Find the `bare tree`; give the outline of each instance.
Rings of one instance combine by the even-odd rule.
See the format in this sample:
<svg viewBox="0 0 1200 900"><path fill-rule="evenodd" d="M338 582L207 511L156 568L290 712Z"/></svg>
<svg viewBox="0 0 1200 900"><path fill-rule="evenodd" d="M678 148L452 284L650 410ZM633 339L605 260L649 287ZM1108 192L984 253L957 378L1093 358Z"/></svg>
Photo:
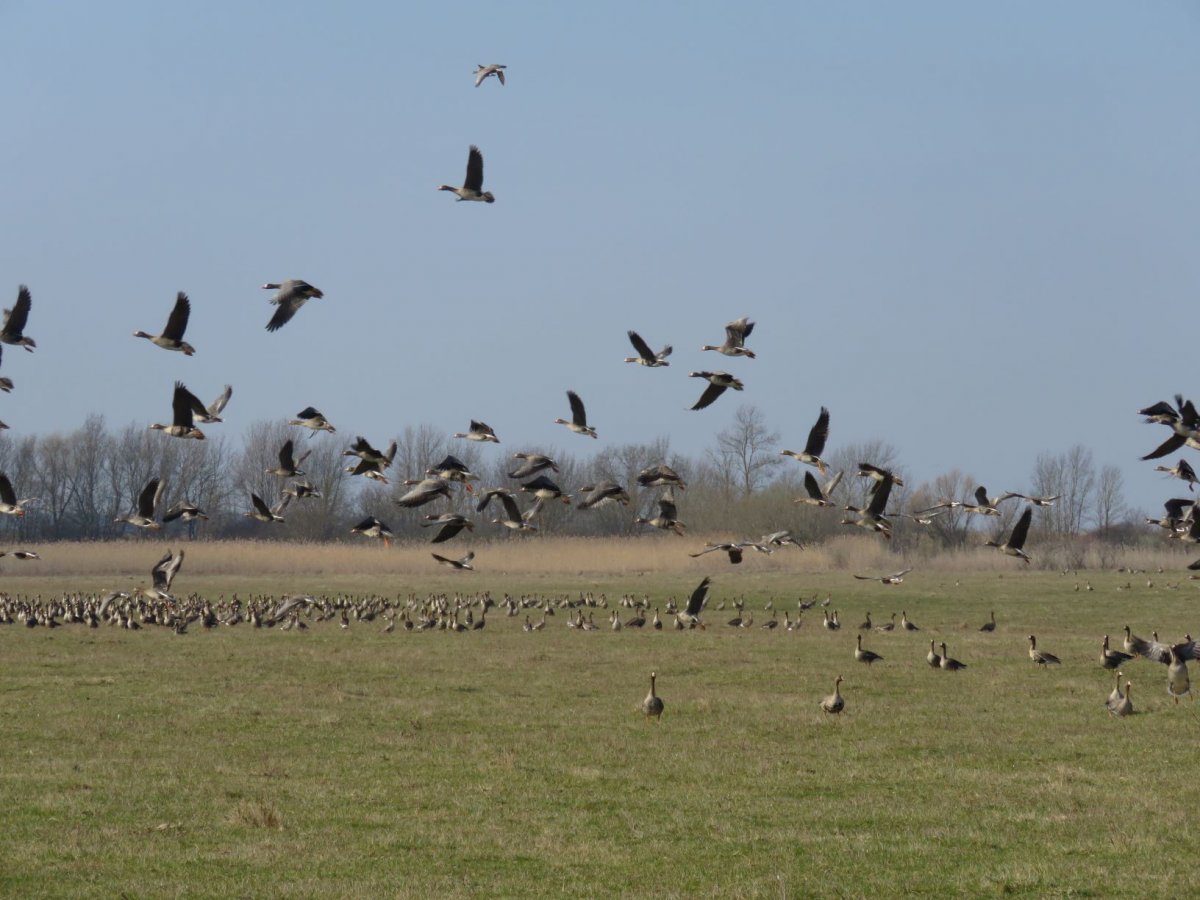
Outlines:
<svg viewBox="0 0 1200 900"><path fill-rule="evenodd" d="M717 447L709 449L708 455L725 484L740 491L743 496L748 496L769 481L771 475L783 462L777 450L780 439L779 432L770 430L761 411L753 404L742 404L738 409L733 423L717 434Z"/></svg>
<svg viewBox="0 0 1200 900"><path fill-rule="evenodd" d="M1059 499L1048 510L1042 525L1048 530L1061 535L1076 535L1082 532L1086 516L1091 506L1096 480L1095 467L1091 451L1081 445L1075 445L1063 454L1042 453L1036 460L1033 481L1033 493L1045 495L1058 495Z"/></svg>
<svg viewBox="0 0 1200 900"><path fill-rule="evenodd" d="M1105 465L1100 472L1095 491L1093 519L1101 537L1109 538L1115 527L1120 524L1126 515L1127 509L1124 497L1123 476L1119 468L1113 465Z"/></svg>

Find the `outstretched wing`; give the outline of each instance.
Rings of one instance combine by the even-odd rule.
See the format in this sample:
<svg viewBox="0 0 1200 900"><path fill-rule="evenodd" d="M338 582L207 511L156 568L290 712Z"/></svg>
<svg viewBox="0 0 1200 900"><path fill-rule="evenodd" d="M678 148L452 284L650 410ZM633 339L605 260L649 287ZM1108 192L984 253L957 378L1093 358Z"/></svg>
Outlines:
<svg viewBox="0 0 1200 900"><path fill-rule="evenodd" d="M711 577L705 577L693 592L689 600L686 610L687 614L693 618L697 617L702 609L710 588L711 581Z"/></svg>
<svg viewBox="0 0 1200 900"><path fill-rule="evenodd" d="M691 408L691 410L698 410L706 408L710 405L722 394L726 391L726 386L710 383L697 401Z"/></svg>
<svg viewBox="0 0 1200 900"><path fill-rule="evenodd" d="M630 341L638 355L642 358L648 361L655 361L656 357L649 346L641 336L633 330L629 330L627 333Z"/></svg>
<svg viewBox="0 0 1200 900"><path fill-rule="evenodd" d="M822 406L817 420L810 432L805 448L805 453L819 457L824 450L829 434L829 424L830 416L829 411L826 407Z"/></svg>
<svg viewBox="0 0 1200 900"><path fill-rule="evenodd" d="M31 306L31 295L26 285L20 285L17 302L9 313L3 328L3 333L16 338L20 338L26 325Z"/></svg>
<svg viewBox="0 0 1200 900"><path fill-rule="evenodd" d="M172 404L173 410L173 425L188 427L193 427L193 411L198 404L204 410L203 404L178 380L175 384Z"/></svg>
<svg viewBox="0 0 1200 900"><path fill-rule="evenodd" d="M483 157L476 145L471 145L469 151L464 188L470 191L481 192L484 178L483 163Z"/></svg>
<svg viewBox="0 0 1200 900"><path fill-rule="evenodd" d="M181 340L187 327L190 313L190 302L185 292L179 292L174 306L170 314L162 336L174 340Z"/></svg>
<svg viewBox="0 0 1200 900"><path fill-rule="evenodd" d="M1026 539L1031 522L1033 510L1033 506L1028 506L1014 527L1011 535L1007 543L1010 548L1015 549L1022 549Z"/></svg>
<svg viewBox="0 0 1200 900"><path fill-rule="evenodd" d="M221 413L228 403L232 395L232 387L229 385L225 385L224 390L213 402L208 408L207 411L210 416L216 416Z"/></svg>
<svg viewBox="0 0 1200 900"><path fill-rule="evenodd" d="M579 396L574 391L568 390L567 395L571 409L573 424L580 426L587 426L586 414L583 402Z"/></svg>
<svg viewBox="0 0 1200 900"><path fill-rule="evenodd" d="M137 505L139 516L149 519L153 518L155 506L161 494L163 484L159 478L152 478L144 487L139 496Z"/></svg>

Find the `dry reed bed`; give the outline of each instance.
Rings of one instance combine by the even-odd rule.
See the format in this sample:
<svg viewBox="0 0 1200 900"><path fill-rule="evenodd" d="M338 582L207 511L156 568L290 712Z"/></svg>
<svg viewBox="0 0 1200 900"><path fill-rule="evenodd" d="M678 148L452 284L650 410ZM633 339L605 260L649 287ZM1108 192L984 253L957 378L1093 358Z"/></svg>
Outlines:
<svg viewBox="0 0 1200 900"><path fill-rule="evenodd" d="M680 538L654 535L631 538L540 537L452 544L402 543L387 547L377 543L298 543L250 541L190 542L183 545L187 554L179 586L196 577L312 577L401 578L426 582L449 576L471 577L470 573L453 573L434 564L431 550L453 558L475 549L477 573L517 577L588 578L641 575L696 577L714 573L780 575L840 572L883 573L911 566L925 572L998 573L1022 571L1022 563L984 547L905 558L891 551L886 543L872 537L846 536L802 550L786 546L767 556L749 549L741 566L731 567L722 551L694 559L687 554L702 549L706 540L729 540L727 536ZM0 558L0 591L10 582L44 578L143 579L170 544L153 539L114 542L58 543L39 546L43 559L34 563ZM1044 548L1039 561L1043 569L1096 568L1180 569L1192 558L1185 549L1165 546L1161 549L1125 548L1101 559L1096 551L1070 553L1064 549Z"/></svg>

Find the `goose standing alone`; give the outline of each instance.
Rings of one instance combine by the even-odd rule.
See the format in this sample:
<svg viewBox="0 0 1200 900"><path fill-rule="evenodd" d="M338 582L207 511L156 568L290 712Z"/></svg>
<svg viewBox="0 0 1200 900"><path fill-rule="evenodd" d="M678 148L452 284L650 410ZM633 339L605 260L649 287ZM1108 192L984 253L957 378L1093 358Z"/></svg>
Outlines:
<svg viewBox="0 0 1200 900"><path fill-rule="evenodd" d="M861 633L856 636L857 640L856 649L854 653L854 657L857 661L865 663L869 666L874 662L883 660L882 656L870 650L865 650L862 646L862 637Z"/></svg>
<svg viewBox="0 0 1200 900"><path fill-rule="evenodd" d="M988 633L994 632L996 628L996 624L995 620L994 611L990 612L990 620L982 625L977 629L981 632Z"/></svg>
<svg viewBox="0 0 1200 900"><path fill-rule="evenodd" d="M839 714L845 709L845 701L843 697L840 693L840 685L843 681L843 677L839 675L835 681L833 693L822 698L819 705L823 712L827 714Z"/></svg>
<svg viewBox="0 0 1200 900"><path fill-rule="evenodd" d="M648 717L660 720L664 708L664 704L661 698L656 694L656 672L650 672L650 687L649 692L643 701L641 707L642 712Z"/></svg>
<svg viewBox="0 0 1200 900"><path fill-rule="evenodd" d="M132 336L149 339L155 345L168 350L183 352L187 356L192 356L195 352L194 348L183 339L190 313L190 302L185 292L179 292L174 306L169 316L165 327L160 335L155 336L140 330L134 332Z"/></svg>

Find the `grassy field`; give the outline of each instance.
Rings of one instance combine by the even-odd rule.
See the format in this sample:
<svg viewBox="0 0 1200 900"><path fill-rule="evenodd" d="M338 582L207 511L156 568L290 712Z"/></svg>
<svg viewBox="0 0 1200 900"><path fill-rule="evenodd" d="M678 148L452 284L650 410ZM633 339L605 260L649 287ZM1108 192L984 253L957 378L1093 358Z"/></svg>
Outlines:
<svg viewBox="0 0 1200 900"><path fill-rule="evenodd" d="M1164 666L1141 660L1128 666L1137 716L1111 721L1102 706L1113 679L1097 662L1101 634L1158 630L1164 641L1195 631L1196 585L1177 570L1161 574L1024 572L1018 565L917 569L897 588L857 581L812 555L751 556L737 569L713 557L677 560L680 543L642 550L542 546L524 569L501 551L507 568L455 576L425 567L425 549L339 548L286 565L278 547L237 559L213 544L192 547L176 588L207 593L348 590L405 596L430 590L605 592L612 607L623 592L684 597L704 573L715 575L706 632L568 630L563 610L538 634L493 611L482 633L381 633L382 622L322 623L305 632L255 631L247 626L203 631L0 627L0 895L21 896L853 896L909 893L1139 896L1185 892L1194 863L1188 831L1200 798L1191 763L1200 733L1200 712L1166 697ZM41 570L6 562L0 588L11 594L113 588L157 559L158 546L44 549ZM766 600L794 612L797 598L828 595L846 627L832 634L809 611L799 632L730 629L715 605L741 595L760 624ZM868 609L877 623L905 609L922 632L868 635L864 644L886 658L870 669L852 660L855 627ZM933 637L970 666L958 675L930 670L923 659ZM667 710L658 724L636 712L654 669ZM1025 655L1030 631L1065 664L1042 672ZM845 714L826 718L816 704L844 674ZM994 608L1000 629L990 636L976 630ZM886 571L898 567L883 556L859 561Z"/></svg>

